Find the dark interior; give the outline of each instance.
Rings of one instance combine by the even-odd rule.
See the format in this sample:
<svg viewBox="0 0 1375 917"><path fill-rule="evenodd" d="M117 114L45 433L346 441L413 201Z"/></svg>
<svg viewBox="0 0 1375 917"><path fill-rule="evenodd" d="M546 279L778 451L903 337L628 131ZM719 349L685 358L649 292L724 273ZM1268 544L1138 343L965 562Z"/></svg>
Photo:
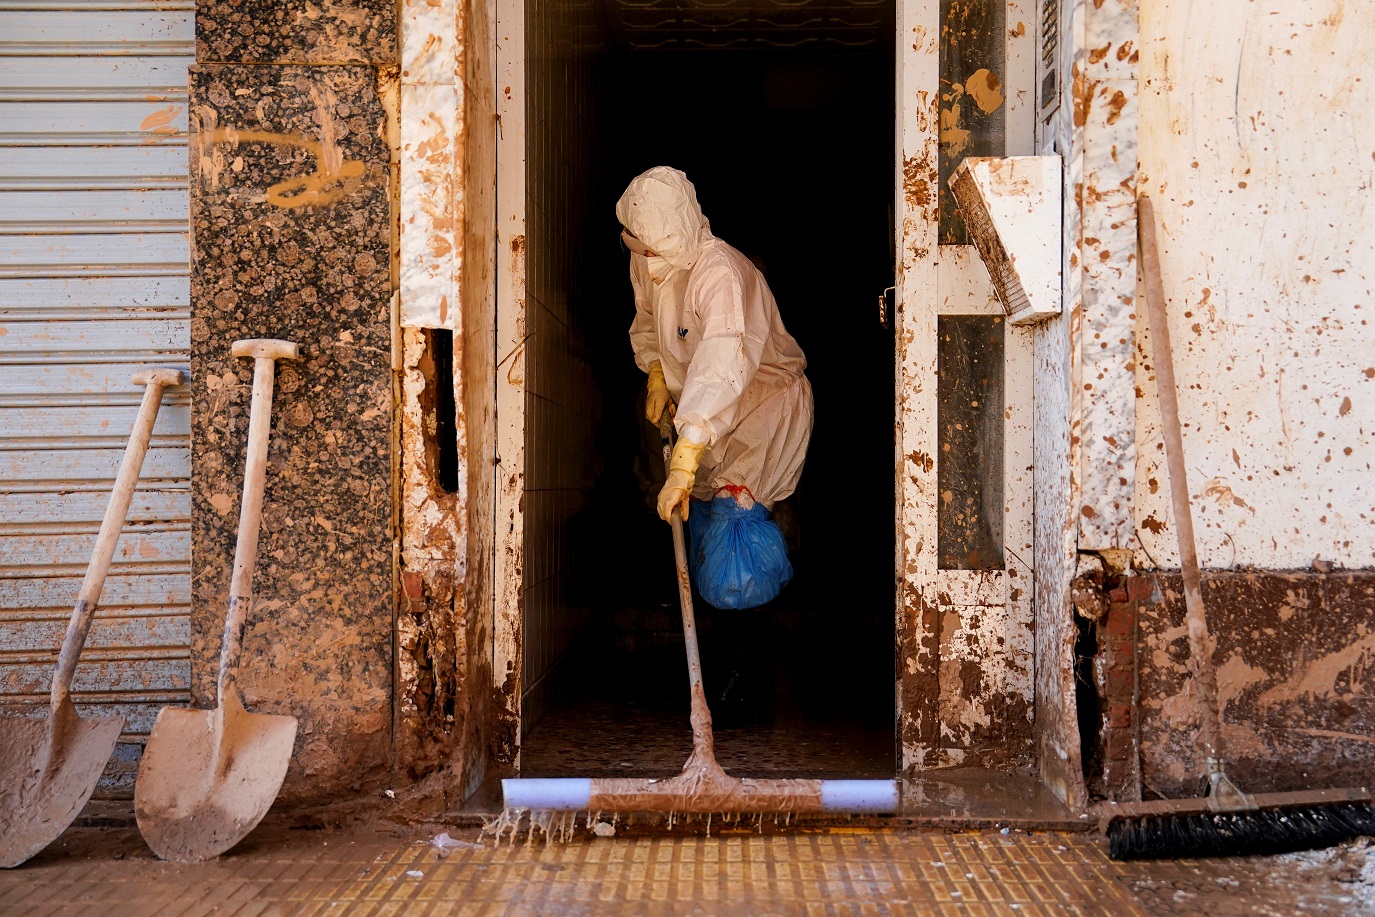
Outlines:
<svg viewBox="0 0 1375 917"><path fill-rule="evenodd" d="M570 259L576 262L586 358L600 393L599 472L587 507L571 524L565 601L588 612L559 672L555 700L537 721L525 723L521 771L526 776L672 774L680 768L690 748L686 667L669 529L651 509L662 473L656 434L639 415L645 376L635 365L627 334L633 312L626 253L618 243L614 204L632 177L653 165L672 165L688 173L715 234L762 264L788 329L806 352L815 401L815 427L799 491L774 513L788 538L796 579L763 609L727 612L696 602L707 693L716 722L719 759L732 774L832 777L885 776L895 769L893 338L880 322L879 295L893 280L892 225L894 130L892 9L879 8L880 27L867 41L809 41L794 49L770 43L767 23L744 47L641 49L611 40L595 62L596 152L586 179L595 214Z"/></svg>

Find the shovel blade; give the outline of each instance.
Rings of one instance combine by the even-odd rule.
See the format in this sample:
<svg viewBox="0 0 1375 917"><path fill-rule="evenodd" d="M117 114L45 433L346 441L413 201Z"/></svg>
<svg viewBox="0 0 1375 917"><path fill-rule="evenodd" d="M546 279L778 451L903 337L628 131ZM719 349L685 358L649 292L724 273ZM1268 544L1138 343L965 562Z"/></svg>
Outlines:
<svg viewBox="0 0 1375 917"><path fill-rule="evenodd" d="M167 707L160 712L145 749L135 790L135 808L138 827L152 850L162 859L180 862L198 862L215 857L233 847L257 825L274 802L287 771L297 727L296 717L238 712L220 719L216 710L192 710Z"/></svg>
<svg viewBox="0 0 1375 917"><path fill-rule="evenodd" d="M20 865L50 844L75 820L93 792L123 729L124 717L71 718L59 743L55 739L50 720L8 716L0 718L0 867L9 868Z"/></svg>

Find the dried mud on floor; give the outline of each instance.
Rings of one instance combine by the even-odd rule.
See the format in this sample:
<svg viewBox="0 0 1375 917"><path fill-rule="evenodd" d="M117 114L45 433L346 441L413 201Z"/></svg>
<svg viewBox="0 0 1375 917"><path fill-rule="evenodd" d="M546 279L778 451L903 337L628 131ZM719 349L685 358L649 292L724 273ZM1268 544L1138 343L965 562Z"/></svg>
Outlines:
<svg viewBox="0 0 1375 917"><path fill-rule="evenodd" d="M1096 835L963 833L841 829L762 836L742 827L713 836L581 837L562 845L495 845L474 829L449 831L454 843L442 854L432 841L445 827L301 831L268 824L229 854L208 864L182 865L157 862L132 828L77 828L23 867L0 873L0 915L138 915L431 915L456 914L547 915L848 915L852 914L1051 915L1346 915L1375 914L1375 845L1367 839L1332 850L1279 857L1123 864L1109 861Z"/></svg>

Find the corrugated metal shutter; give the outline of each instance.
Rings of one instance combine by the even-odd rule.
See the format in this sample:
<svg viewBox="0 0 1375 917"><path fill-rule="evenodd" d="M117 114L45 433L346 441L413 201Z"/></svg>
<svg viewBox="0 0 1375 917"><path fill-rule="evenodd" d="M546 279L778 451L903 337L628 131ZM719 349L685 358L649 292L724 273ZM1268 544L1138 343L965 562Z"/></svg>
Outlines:
<svg viewBox="0 0 1375 917"><path fill-rule="evenodd" d="M141 395L129 378L143 365L186 366L189 346L189 306L186 117L187 68L194 56L194 1L0 0L0 704L37 713L44 707L59 646ZM187 703L189 675L189 403L183 388L167 393L134 502L73 687L84 713L121 712L127 717L126 733L98 795L130 795L141 745L161 705Z"/></svg>

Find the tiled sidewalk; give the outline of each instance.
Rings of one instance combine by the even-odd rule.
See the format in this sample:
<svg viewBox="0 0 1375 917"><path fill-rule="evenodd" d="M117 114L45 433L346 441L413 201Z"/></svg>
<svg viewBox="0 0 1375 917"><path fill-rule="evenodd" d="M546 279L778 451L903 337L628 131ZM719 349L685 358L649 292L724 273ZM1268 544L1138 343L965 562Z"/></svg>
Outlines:
<svg viewBox="0 0 1375 917"><path fill-rule="evenodd" d="M400 850L369 877L343 886L335 892L336 900L355 903L362 914L400 913L399 902L472 902L472 914L493 902L514 913L605 914L893 914L900 913L985 914L1102 913L1131 907L1130 897L1097 876L1074 869L1090 850L1082 839L1056 838L1031 844L1001 838L865 832L860 834L753 836L678 839L656 838L531 848L461 849L442 862L413 850Z"/></svg>
<svg viewBox="0 0 1375 917"><path fill-rule="evenodd" d="M580 838L563 845L476 844L476 831L452 832L462 844L440 859L426 832L303 831L269 828L256 832L229 855L211 863L189 866L157 862L130 829L76 829L25 867L0 873L0 915L226 915L602 915L862 915L899 914L980 915L1266 915L1375 913L1375 859L1369 846L1269 860L1226 860L1120 864L1109 861L1095 835L945 834L910 831L838 830L761 836L742 829L713 837Z"/></svg>

